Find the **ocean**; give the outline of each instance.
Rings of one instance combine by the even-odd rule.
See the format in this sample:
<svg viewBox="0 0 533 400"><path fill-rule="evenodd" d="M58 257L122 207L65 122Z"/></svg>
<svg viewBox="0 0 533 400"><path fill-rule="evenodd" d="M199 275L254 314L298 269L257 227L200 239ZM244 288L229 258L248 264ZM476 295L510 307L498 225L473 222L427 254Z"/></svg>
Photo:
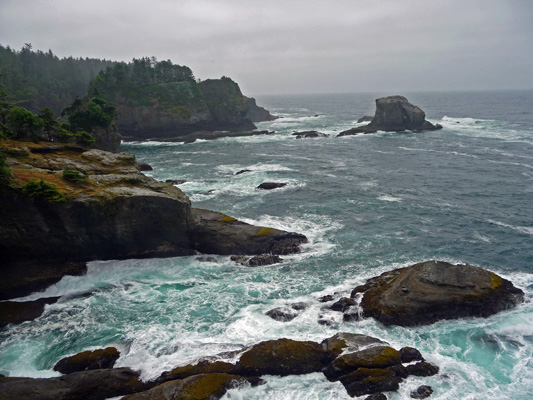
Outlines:
<svg viewBox="0 0 533 400"><path fill-rule="evenodd" d="M174 258L91 262L86 277L66 277L42 293L26 296L24 301L46 296L62 296L58 303L48 306L39 319L0 330L0 373L10 376L50 377L59 375L51 369L60 358L85 350L115 345L122 353L117 365L141 370L143 379L153 379L164 371L211 355L236 350L266 340L282 338L321 341L339 332L363 333L388 341L394 348L417 347L428 361L440 366L440 374L427 378L410 377L402 383L399 391L386 393L390 400L409 399L409 393L424 383L434 388L433 400L523 400L533 398L533 146L533 91L400 93L425 111L427 120L443 125L443 130L428 132L407 132L335 137L340 131L356 126L359 117L373 114L377 97L398 93L256 96L258 103L282 118L258 124L258 128L276 132L271 135L202 141L189 144L156 142L124 143L122 148L155 168L146 174L160 180L182 179L181 189L190 197L194 207L217 210L244 221L305 234L310 239L300 254L285 256L282 264L253 268L237 265L227 256L215 256L212 262L198 261L196 256ZM487 318L462 319L415 327L386 327L371 319L343 323L342 314L326 310L318 299L326 294L348 295L354 287L388 270L431 259L482 266L505 277L526 293L526 303ZM265 386L230 390L223 399L317 400L350 399L341 384L328 382L322 373L299 376L267 377ZM290 322L278 322L264 314L271 309L302 301L309 306ZM331 137L295 140L293 131L317 130ZM255 188L264 181L288 183L285 187L266 192ZM318 324L318 318L330 321L329 325Z"/></svg>

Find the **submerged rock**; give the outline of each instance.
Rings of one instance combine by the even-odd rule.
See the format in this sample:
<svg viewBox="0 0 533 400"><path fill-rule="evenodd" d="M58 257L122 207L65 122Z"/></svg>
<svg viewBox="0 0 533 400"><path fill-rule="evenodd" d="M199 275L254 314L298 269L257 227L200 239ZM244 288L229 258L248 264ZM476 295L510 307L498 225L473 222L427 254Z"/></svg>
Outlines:
<svg viewBox="0 0 533 400"><path fill-rule="evenodd" d="M69 357L64 358L57 362L53 369L63 374L67 374L78 371L113 368L117 359L120 357L120 352L114 347L108 347L108 348L91 351L85 351Z"/></svg>
<svg viewBox="0 0 533 400"><path fill-rule="evenodd" d="M379 131L398 131L413 130L417 131L426 130L435 130L443 128L438 124L434 125L425 119L425 113L418 107L413 105L404 96L389 96L376 99L376 109L375 114L371 121L368 125L354 128L342 132L337 136L354 135L361 133L373 133Z"/></svg>
<svg viewBox="0 0 533 400"><path fill-rule="evenodd" d="M256 188L266 190L270 190L283 187L287 185L287 183L269 182L263 182Z"/></svg>
<svg viewBox="0 0 533 400"><path fill-rule="evenodd" d="M278 255L270 254L261 254L250 258L243 256L231 256L231 260L236 262L244 266L254 267L270 265L283 262L283 260Z"/></svg>
<svg viewBox="0 0 533 400"><path fill-rule="evenodd" d="M523 301L524 295L522 291L514 287L512 283L491 272L472 265L455 265L438 261L428 261L388 272L371 279L356 291L365 291L361 303L365 317L373 317L387 325L401 325L408 326L431 323L443 319L455 319L465 317L486 317L503 310L510 308Z"/></svg>
<svg viewBox="0 0 533 400"><path fill-rule="evenodd" d="M296 139L309 138L319 138L326 137L330 136L326 134L321 132L315 131L304 131L300 132L295 132L291 135L296 136Z"/></svg>
<svg viewBox="0 0 533 400"><path fill-rule="evenodd" d="M410 392L410 397L416 399L424 399L428 397L433 393L433 389L429 386L425 385L423 385L416 389L418 390Z"/></svg>

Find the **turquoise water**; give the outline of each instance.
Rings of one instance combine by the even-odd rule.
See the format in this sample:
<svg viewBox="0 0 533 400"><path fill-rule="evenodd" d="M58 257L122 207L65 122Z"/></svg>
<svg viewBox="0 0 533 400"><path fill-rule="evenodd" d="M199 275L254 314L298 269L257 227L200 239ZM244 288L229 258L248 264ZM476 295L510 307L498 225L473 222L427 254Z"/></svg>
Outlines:
<svg viewBox="0 0 533 400"><path fill-rule="evenodd" d="M441 374L430 378L409 378L389 399L409 399L409 392L426 383L434 388L432 399L530 399L533 392L533 308L530 301L533 293L533 91L514 92L444 93L407 93L408 100L424 109L429 120L443 124L444 130L432 132L383 133L339 138L293 139L292 131L317 130L333 135L354 125L359 116L374 113L374 99L385 94L362 94L262 97L257 102L283 118L259 124L259 128L277 132L273 135L179 144L157 142L124 144L123 149L155 167L148 174L158 179L186 179L180 187L190 197L194 206L221 211L244 221L304 233L311 241L299 255L284 256L283 264L252 269L237 265L225 256L215 256L216 262L197 262L196 257L92 262L86 277L67 277L42 293L26 297L63 296L37 320L0 330L0 373L12 376L55 376L52 367L60 358L84 350L113 344L123 353L117 364L142 370L143 378L152 379L165 370L212 355L270 339L286 338L320 341L340 331L368 334L381 338L396 347L415 346L426 358L441 367ZM344 323L341 314L322 310L317 298L334 292L347 296L353 287L384 271L431 259L476 264L499 273L526 292L526 303L486 319L467 319L411 328L385 327L372 320ZM329 383L321 373L297 377L267 377L267 385L230 391L226 399L349 399L342 385ZM272 308L303 300L310 306L291 322L276 322L264 314ZM283 188L267 192L254 188L266 180L289 183ZM332 326L318 325L318 317L331 320ZM252 172L234 175L245 168Z"/></svg>

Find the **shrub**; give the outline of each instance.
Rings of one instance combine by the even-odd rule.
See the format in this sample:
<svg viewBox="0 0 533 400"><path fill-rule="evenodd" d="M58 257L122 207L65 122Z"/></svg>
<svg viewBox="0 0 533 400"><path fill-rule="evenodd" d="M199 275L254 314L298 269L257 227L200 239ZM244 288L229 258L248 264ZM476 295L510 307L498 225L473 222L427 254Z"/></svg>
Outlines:
<svg viewBox="0 0 533 400"><path fill-rule="evenodd" d="M79 130L75 135L75 139L77 144L84 145L89 145L95 142L96 141L94 136L87 132L83 130Z"/></svg>
<svg viewBox="0 0 533 400"><path fill-rule="evenodd" d="M75 170L64 170L63 173L63 179L70 182L77 183L82 183L86 181L87 180L87 176Z"/></svg>
<svg viewBox="0 0 533 400"><path fill-rule="evenodd" d="M22 191L24 195L34 198L35 197L44 199L49 202L63 202L67 201L67 197L59 191L55 185L46 182L41 179L39 182L32 180L28 182L23 186Z"/></svg>
<svg viewBox="0 0 533 400"><path fill-rule="evenodd" d="M0 185L9 185L13 177L12 173L6 161L6 154L0 152Z"/></svg>

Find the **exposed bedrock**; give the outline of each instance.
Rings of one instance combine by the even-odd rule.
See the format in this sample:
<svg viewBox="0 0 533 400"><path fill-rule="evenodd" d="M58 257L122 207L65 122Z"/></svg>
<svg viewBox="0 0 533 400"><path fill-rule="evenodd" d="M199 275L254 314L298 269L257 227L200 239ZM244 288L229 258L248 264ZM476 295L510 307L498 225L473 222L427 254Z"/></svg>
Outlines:
<svg viewBox="0 0 533 400"><path fill-rule="evenodd" d="M389 96L376 99L376 109L375 114L370 123L364 126L352 128L342 132L337 136L354 135L361 133L373 133L379 131L399 131L412 130L416 131L441 129L443 127L438 124L434 125L425 119L425 112L417 106L413 105L404 96Z"/></svg>
<svg viewBox="0 0 533 400"><path fill-rule="evenodd" d="M363 293L361 305L365 317L372 317L387 325L401 325L408 326L431 323L444 319L454 319L466 317L486 317L515 306L524 300L524 293L510 282L494 273L476 266L459 264L455 265L440 261L427 261L408 267L394 270L368 280L366 284L352 290L352 297L359 293Z"/></svg>

